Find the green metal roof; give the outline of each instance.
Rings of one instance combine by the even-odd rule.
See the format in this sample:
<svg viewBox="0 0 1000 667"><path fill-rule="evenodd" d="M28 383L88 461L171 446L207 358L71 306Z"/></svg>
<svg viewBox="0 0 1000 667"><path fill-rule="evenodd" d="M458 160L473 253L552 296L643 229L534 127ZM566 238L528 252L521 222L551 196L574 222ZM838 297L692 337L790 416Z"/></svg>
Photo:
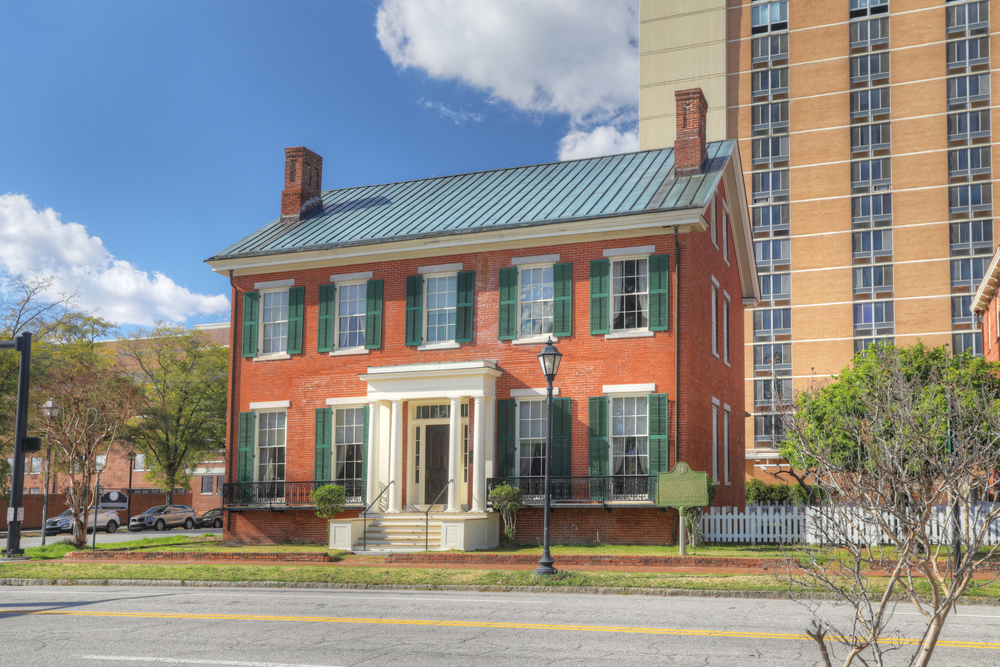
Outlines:
<svg viewBox="0 0 1000 667"><path fill-rule="evenodd" d="M707 205L735 148L734 140L708 143L708 166L700 175L678 178L674 177L672 148L378 185L331 190L322 193L323 207L299 222L283 222L278 218L212 257L207 261L380 243L431 236L440 236L688 208L702 209Z"/></svg>

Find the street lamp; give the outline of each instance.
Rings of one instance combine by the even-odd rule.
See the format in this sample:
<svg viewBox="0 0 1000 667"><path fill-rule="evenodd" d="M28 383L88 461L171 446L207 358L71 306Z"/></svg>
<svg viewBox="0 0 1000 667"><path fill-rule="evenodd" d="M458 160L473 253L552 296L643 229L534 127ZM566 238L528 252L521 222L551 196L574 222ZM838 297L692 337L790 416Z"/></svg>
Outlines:
<svg viewBox="0 0 1000 667"><path fill-rule="evenodd" d="M24 454L36 452L40 449L40 439L27 437L31 346L32 334L26 331L21 333L13 340L0 340L0 350L12 350L20 353L15 414L13 460L10 498L7 514L8 527L6 544L7 548L0 553L0 558L8 560L24 560L23 551L20 547L20 536L24 513L23 504Z"/></svg>
<svg viewBox="0 0 1000 667"><path fill-rule="evenodd" d="M46 546L47 503L49 492L49 481L51 461L51 441L49 437L46 437L46 456L43 495L42 522L41 546ZM47 421L51 421L59 416L60 407L56 401L50 398L41 406L41 410Z"/></svg>
<svg viewBox="0 0 1000 667"><path fill-rule="evenodd" d="M547 383L547 425L545 463L544 496L543 552L539 562L539 566L535 571L535 575L552 575L558 571L553 567L554 562L549 552L550 538L550 493L553 423L553 382L558 371L562 355L553 344L551 337L537 356Z"/></svg>
<svg viewBox="0 0 1000 667"><path fill-rule="evenodd" d="M130 510L131 506L132 484L132 476L134 469L134 465L136 458L136 452L131 450L125 455L130 462L129 478L127 498L127 505L126 512L127 516L126 520L129 521L131 517Z"/></svg>

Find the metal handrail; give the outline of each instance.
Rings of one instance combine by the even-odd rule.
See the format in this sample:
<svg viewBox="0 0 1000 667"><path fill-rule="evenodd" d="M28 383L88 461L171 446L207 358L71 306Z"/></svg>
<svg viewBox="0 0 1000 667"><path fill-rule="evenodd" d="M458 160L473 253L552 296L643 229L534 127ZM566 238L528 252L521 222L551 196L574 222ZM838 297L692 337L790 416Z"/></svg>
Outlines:
<svg viewBox="0 0 1000 667"><path fill-rule="evenodd" d="M375 505L386 491L389 489L394 482L394 480L390 480L389 482L372 502L363 510L362 514L364 523L363 524L364 528L363 535L363 549L367 552L367 514L371 507Z"/></svg>
<svg viewBox="0 0 1000 667"><path fill-rule="evenodd" d="M435 505L445 491L447 491L454 480L450 479L448 482L435 498L428 508L425 512L425 551L429 551L428 546L429 542L428 538L429 528L429 513L434 505Z"/></svg>

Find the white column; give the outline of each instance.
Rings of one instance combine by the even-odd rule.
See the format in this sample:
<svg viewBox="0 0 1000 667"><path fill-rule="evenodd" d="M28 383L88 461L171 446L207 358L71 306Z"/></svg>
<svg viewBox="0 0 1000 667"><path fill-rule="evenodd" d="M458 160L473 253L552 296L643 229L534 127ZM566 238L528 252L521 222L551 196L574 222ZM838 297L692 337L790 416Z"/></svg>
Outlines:
<svg viewBox="0 0 1000 667"><path fill-rule="evenodd" d="M461 503L460 494L462 486L461 479L462 466L461 461L462 451L460 399L452 397L450 401L449 455L448 466L449 477L451 481L448 491L448 503L447 512L459 512Z"/></svg>
<svg viewBox="0 0 1000 667"><path fill-rule="evenodd" d="M390 479L391 485L389 491L389 513L399 513L402 508L402 406L402 400L393 400L391 404L390 443Z"/></svg>
<svg viewBox="0 0 1000 667"><path fill-rule="evenodd" d="M379 401L372 401L369 405L368 433L367 474L366 504L373 502L379 493L378 483L379 457Z"/></svg>
<svg viewBox="0 0 1000 667"><path fill-rule="evenodd" d="M485 454L486 442L486 397L475 397L473 444L473 455L472 512L486 512L486 483L485 464L486 458Z"/></svg>

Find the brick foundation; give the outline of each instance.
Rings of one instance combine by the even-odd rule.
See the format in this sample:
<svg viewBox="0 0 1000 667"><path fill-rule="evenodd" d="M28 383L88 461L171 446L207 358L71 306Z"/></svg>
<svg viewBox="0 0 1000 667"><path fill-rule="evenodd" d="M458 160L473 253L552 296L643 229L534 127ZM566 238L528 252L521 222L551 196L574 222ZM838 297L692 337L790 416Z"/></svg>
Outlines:
<svg viewBox="0 0 1000 667"><path fill-rule="evenodd" d="M229 512L222 537L227 541L242 544L272 544L293 543L328 544L328 521L317 516L315 510L288 510L283 512L262 510L258 511ZM337 519L357 518L359 510L353 509L338 515Z"/></svg>
<svg viewBox="0 0 1000 667"><path fill-rule="evenodd" d="M674 510L663 511L657 508L619 508L608 511L596 508L553 508L550 520L550 539L552 544L587 544L599 542L605 544L630 544L653 545L674 544ZM517 515L515 541L520 544L540 544L543 539L544 509L531 507L520 510Z"/></svg>

